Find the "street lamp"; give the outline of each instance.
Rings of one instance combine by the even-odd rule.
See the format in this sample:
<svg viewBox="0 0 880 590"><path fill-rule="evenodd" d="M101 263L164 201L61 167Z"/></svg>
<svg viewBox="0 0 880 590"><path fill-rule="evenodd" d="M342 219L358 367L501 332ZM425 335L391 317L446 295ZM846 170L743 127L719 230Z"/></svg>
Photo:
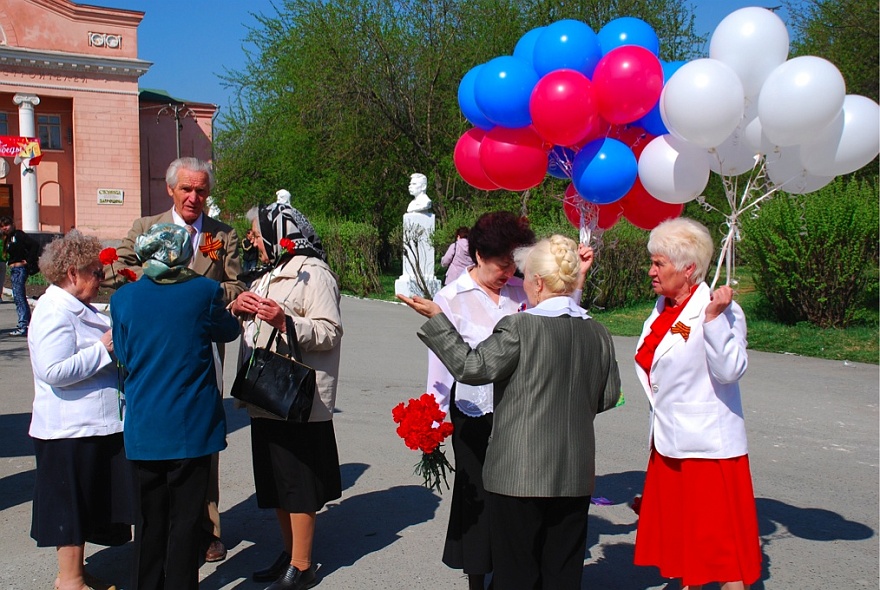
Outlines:
<svg viewBox="0 0 880 590"><path fill-rule="evenodd" d="M170 103L162 107L157 114L157 124L159 124L160 116L166 114L172 116L175 121L176 142L177 152L177 158L181 157L181 146L180 133L183 127L183 120L190 116L194 121L197 120L195 112L184 104L179 105Z"/></svg>

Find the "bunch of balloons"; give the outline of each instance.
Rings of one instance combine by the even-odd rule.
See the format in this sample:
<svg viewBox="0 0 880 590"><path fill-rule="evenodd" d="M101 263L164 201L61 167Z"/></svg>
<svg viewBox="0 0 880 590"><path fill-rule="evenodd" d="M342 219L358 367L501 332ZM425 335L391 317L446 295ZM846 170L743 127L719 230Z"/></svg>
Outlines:
<svg viewBox="0 0 880 590"><path fill-rule="evenodd" d="M630 16L609 21L596 35L583 21L565 20L531 30L518 41L512 55L499 57L471 69L460 82L458 98L462 113L474 126L458 140L453 158L461 178L478 189L522 191L539 185L547 175L571 179L564 205L572 224L587 211L594 226L605 230L624 217L637 226L650 230L663 220L680 214L685 203L701 195L712 171L727 178L747 173L769 180L769 190L751 200L730 198L729 220L776 190L805 194L828 184L835 175L850 173L872 161L880 149L880 106L866 97L845 94L844 80L835 66L822 58L807 56L788 60L789 40L785 24L770 10L752 7L733 12L722 21L712 35L709 58L667 63L659 61L659 40L649 24Z"/></svg>
<svg viewBox="0 0 880 590"><path fill-rule="evenodd" d="M659 40L651 26L638 18L626 17L610 21L596 34L586 23L566 19L527 32L517 43L512 56L501 56L471 69L460 82L458 97L462 113L475 127L464 133L455 147L454 162L464 181L479 189L521 191L540 185L548 175L571 180L565 211L590 209L603 230L624 216L641 227L651 228L666 218L679 215L683 206L663 204L648 194L638 180L638 154L657 133L666 133L657 108L668 66L659 61Z"/></svg>
<svg viewBox="0 0 880 590"><path fill-rule="evenodd" d="M828 184L837 175L850 173L868 164L880 152L880 106L864 96L846 95L844 79L834 64L813 55L788 59L789 35L783 22L773 11L751 6L731 13L717 26L711 38L709 58L693 60L679 67L665 84L659 103L659 114L669 133L652 140L639 161L639 176L650 195L668 203L684 203L698 196L704 190L710 170L729 178L764 168L770 189L763 195L755 195L755 201L777 189L793 194L808 194Z"/></svg>

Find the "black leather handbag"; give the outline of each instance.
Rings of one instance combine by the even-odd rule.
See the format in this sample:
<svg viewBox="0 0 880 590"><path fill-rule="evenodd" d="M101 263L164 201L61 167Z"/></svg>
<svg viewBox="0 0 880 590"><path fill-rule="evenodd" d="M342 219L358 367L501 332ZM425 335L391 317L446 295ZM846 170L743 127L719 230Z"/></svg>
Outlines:
<svg viewBox="0 0 880 590"><path fill-rule="evenodd" d="M302 363L302 356L297 340L295 325L290 316L285 316L285 323L287 332L288 350L292 350L294 356L285 356L264 348L255 348L252 356L239 370L231 390L231 395L236 398L284 420L301 423L308 422L316 389L316 375L314 369ZM267 346L271 347L273 340L277 346L282 340L276 327L270 336Z"/></svg>

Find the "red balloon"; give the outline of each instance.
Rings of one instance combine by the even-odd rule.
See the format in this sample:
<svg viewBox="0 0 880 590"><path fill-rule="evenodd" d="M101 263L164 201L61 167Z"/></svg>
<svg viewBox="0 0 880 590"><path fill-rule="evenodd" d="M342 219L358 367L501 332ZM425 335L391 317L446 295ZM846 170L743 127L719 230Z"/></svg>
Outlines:
<svg viewBox="0 0 880 590"><path fill-rule="evenodd" d="M512 129L501 127L495 127L485 135L480 146L480 163L487 177L499 187L511 191L522 191L540 185L547 173L549 148L533 128L525 127Z"/></svg>
<svg viewBox="0 0 880 590"><path fill-rule="evenodd" d="M592 84L586 76L574 70L562 69L553 71L542 77L532 91L529 106L533 127L547 142L563 146L570 146L582 139L595 125L598 115L598 105L592 89Z"/></svg>
<svg viewBox="0 0 880 590"><path fill-rule="evenodd" d="M639 126L626 125L612 127L607 136L617 139L630 147L637 159L639 158L641 153L655 136L649 133Z"/></svg>
<svg viewBox="0 0 880 590"><path fill-rule="evenodd" d="M623 214L623 209L619 201L605 205L597 205L584 200L580 196L577 192L573 184L570 184L566 190L563 205L564 212L568 220L576 229L580 229L580 213L579 204L586 207L588 212L592 208L594 214L598 213L598 217L596 223L596 227L603 230L607 230L614 226Z"/></svg>
<svg viewBox="0 0 880 590"><path fill-rule="evenodd" d="M475 188L483 190L495 190L500 188L487 177L480 164L480 146L485 134L484 130L477 128L472 128L462 135L455 146L454 155L454 163L456 168L463 180Z"/></svg>
<svg viewBox="0 0 880 590"><path fill-rule="evenodd" d="M662 67L658 58L647 49L633 45L617 47L606 54L598 63L592 77L594 91L598 97L600 114L612 124L628 123L636 120L647 114L659 100L664 81Z"/></svg>
<svg viewBox="0 0 880 590"><path fill-rule="evenodd" d="M623 216L631 223L637 227L647 230L652 230L663 221L680 216L684 208L684 204L672 204L657 200L644 189L639 179L637 179L632 189L619 202L623 210Z"/></svg>
<svg viewBox="0 0 880 590"><path fill-rule="evenodd" d="M603 138L607 136L611 129L611 124L609 123L603 118L600 115L595 121L588 133L578 141L572 147L575 151L579 151L583 147L596 139Z"/></svg>

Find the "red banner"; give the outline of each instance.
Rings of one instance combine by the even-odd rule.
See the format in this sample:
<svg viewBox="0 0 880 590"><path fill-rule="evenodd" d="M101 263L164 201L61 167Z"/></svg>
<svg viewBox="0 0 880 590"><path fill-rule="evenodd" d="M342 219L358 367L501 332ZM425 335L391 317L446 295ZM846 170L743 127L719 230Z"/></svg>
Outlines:
<svg viewBox="0 0 880 590"><path fill-rule="evenodd" d="M39 139L35 137L7 136L0 136L0 157L17 158L25 162L27 166L35 166L39 164L42 156Z"/></svg>

